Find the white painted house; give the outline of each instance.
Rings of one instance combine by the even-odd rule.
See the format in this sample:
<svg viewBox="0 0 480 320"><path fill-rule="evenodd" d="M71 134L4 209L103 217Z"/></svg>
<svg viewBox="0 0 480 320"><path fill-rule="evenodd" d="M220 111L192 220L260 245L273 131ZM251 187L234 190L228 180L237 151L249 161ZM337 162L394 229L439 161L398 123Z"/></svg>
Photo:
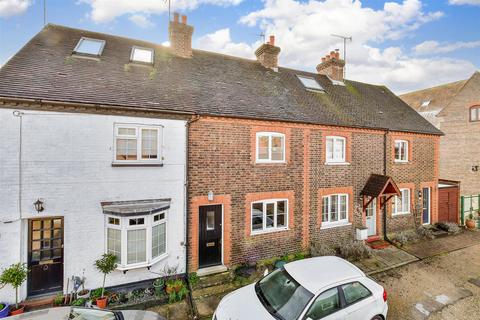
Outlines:
<svg viewBox="0 0 480 320"><path fill-rule="evenodd" d="M21 298L65 291L69 277L86 275L86 288L99 288L102 283L102 275L94 267L94 261L107 252L117 255L118 269L107 277L107 287L145 281L160 277L166 268L175 268L178 274L186 272L186 164L187 122L192 113L176 110L171 105L151 96L161 84L154 81L152 74L157 64L153 45L138 41L49 25L38 34L0 70L0 243L0 270L16 262L26 262L30 270L28 280L21 289ZM7 287L0 290L0 301L14 301L14 290Z"/></svg>

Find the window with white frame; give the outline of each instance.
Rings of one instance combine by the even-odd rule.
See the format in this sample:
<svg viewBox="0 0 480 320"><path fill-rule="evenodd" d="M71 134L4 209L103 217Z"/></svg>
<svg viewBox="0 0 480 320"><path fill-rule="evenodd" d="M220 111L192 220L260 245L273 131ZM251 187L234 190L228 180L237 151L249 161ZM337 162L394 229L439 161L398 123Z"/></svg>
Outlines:
<svg viewBox="0 0 480 320"><path fill-rule="evenodd" d="M256 162L285 162L285 135L281 133L269 132L258 132L256 135Z"/></svg>
<svg viewBox="0 0 480 320"><path fill-rule="evenodd" d="M480 121L480 106L475 106L470 108L470 121L474 122L476 121Z"/></svg>
<svg viewBox="0 0 480 320"><path fill-rule="evenodd" d="M284 199L273 199L271 200L265 200L257 202L253 202L251 205L251 221L252 227L251 229L252 233L258 233L266 231L283 230L288 228L288 200Z"/></svg>
<svg viewBox="0 0 480 320"><path fill-rule="evenodd" d="M154 58L154 50L149 48L145 48L134 46L132 47L131 56L131 61L145 63L149 64L153 64Z"/></svg>
<svg viewBox="0 0 480 320"><path fill-rule="evenodd" d="M322 197L322 224L326 225L331 224L337 224L348 223L348 194L334 194Z"/></svg>
<svg viewBox="0 0 480 320"><path fill-rule="evenodd" d="M395 162L408 162L408 155L409 149L408 151L409 146L408 141L404 140L395 140Z"/></svg>
<svg viewBox="0 0 480 320"><path fill-rule="evenodd" d="M406 214L410 213L410 189L403 188L405 189L400 189L401 196L396 196L393 198L392 207L392 213L393 215L400 214Z"/></svg>
<svg viewBox="0 0 480 320"><path fill-rule="evenodd" d="M346 138L337 136L326 136L326 163L346 163Z"/></svg>
<svg viewBox="0 0 480 320"><path fill-rule="evenodd" d="M83 54L88 55L99 56L102 54L105 44L105 40L104 40L82 37L77 44L74 50L74 53Z"/></svg>
<svg viewBox="0 0 480 320"><path fill-rule="evenodd" d="M120 124L115 126L115 155L114 162L120 163L123 162L161 162L162 126L120 125Z"/></svg>
<svg viewBox="0 0 480 320"><path fill-rule="evenodd" d="M166 211L147 216L129 217L106 216L106 252L116 255L119 269L125 269L138 267L149 266L162 259L167 253L166 213Z"/></svg>

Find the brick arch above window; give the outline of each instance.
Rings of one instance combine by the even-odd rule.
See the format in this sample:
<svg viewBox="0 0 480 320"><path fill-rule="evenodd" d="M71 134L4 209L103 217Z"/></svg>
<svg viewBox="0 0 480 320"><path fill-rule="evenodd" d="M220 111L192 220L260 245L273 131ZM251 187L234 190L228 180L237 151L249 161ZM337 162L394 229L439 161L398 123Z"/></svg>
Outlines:
<svg viewBox="0 0 480 320"><path fill-rule="evenodd" d="M480 121L480 104L478 104L471 106L469 109L469 118L471 122L476 122Z"/></svg>

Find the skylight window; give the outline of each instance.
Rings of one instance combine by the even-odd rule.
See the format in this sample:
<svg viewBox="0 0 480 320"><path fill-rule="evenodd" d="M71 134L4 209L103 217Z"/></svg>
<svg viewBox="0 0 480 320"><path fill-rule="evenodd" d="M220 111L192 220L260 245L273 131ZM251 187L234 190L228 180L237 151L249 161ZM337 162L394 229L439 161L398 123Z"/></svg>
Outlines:
<svg viewBox="0 0 480 320"><path fill-rule="evenodd" d="M77 45L74 50L75 54L76 53L99 56L102 54L103 49L105 45L105 41L103 40L82 37L79 41Z"/></svg>
<svg viewBox="0 0 480 320"><path fill-rule="evenodd" d="M132 47L131 57L131 61L144 63L153 64L154 53L153 49L139 47L133 46L135 47Z"/></svg>
<svg viewBox="0 0 480 320"><path fill-rule="evenodd" d="M426 100L422 102L421 107L426 107L430 104L431 100Z"/></svg>
<svg viewBox="0 0 480 320"><path fill-rule="evenodd" d="M324 89L314 78L305 76L297 75L297 76L302 83L307 89L311 90L320 91L324 91Z"/></svg>

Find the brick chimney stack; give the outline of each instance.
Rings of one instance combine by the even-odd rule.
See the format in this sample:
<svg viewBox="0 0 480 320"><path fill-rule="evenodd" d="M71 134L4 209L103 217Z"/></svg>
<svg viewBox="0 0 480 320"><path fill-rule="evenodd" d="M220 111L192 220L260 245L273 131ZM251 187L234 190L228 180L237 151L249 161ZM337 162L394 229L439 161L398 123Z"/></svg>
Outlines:
<svg viewBox="0 0 480 320"><path fill-rule="evenodd" d="M192 26L187 25L187 16L182 15L180 23L179 18L179 14L174 12L174 20L169 22L169 35L171 48L174 54L181 57L186 58L190 58L192 55L192 36L194 29Z"/></svg>
<svg viewBox="0 0 480 320"><path fill-rule="evenodd" d="M267 68L274 69L278 67L278 56L281 50L280 48L275 46L275 36L271 35L269 39L269 42L261 45L255 52L257 59L263 66Z"/></svg>
<svg viewBox="0 0 480 320"><path fill-rule="evenodd" d="M326 75L330 77L331 79L339 81L343 81L345 62L344 60L340 59L340 55L338 50L334 51L331 51L329 55L327 55L321 59L321 63L317 65L316 69L319 74Z"/></svg>

